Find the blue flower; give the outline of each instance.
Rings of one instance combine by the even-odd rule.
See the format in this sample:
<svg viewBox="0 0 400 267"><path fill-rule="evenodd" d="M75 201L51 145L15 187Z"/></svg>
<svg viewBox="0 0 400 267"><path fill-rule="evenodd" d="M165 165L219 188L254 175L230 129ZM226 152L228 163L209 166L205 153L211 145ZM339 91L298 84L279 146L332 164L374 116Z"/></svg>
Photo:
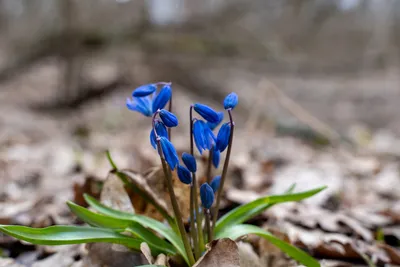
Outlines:
<svg viewBox="0 0 400 267"><path fill-rule="evenodd" d="M195 172L197 171L197 167L196 160L191 154L184 152L182 155L182 159L186 167L188 168L190 172Z"/></svg>
<svg viewBox="0 0 400 267"><path fill-rule="evenodd" d="M160 109L159 115L164 124L168 127L176 127L178 124L178 120L176 116L172 113L164 109L162 109L161 111Z"/></svg>
<svg viewBox="0 0 400 267"><path fill-rule="evenodd" d="M212 188L206 183L204 183L200 188L200 196L202 204L205 209L210 209L214 201L214 192Z"/></svg>
<svg viewBox="0 0 400 267"><path fill-rule="evenodd" d="M220 152L219 150L214 148L213 150L212 159L213 164L215 168L218 168L220 161Z"/></svg>
<svg viewBox="0 0 400 267"><path fill-rule="evenodd" d="M157 86L154 84L145 84L147 85L143 85L135 89L132 94L133 97L142 97L150 95L156 91L157 90Z"/></svg>
<svg viewBox="0 0 400 267"><path fill-rule="evenodd" d="M148 117L151 117L153 113L152 114L151 103L152 103L151 98L150 96L146 96L144 97L133 97L132 99L128 98L127 97L126 104L127 108L131 110L139 112Z"/></svg>
<svg viewBox="0 0 400 267"><path fill-rule="evenodd" d="M167 84L163 86L159 93L154 100L152 104L152 110L154 114L158 109L163 109L167 103L171 99L172 95L171 84Z"/></svg>
<svg viewBox="0 0 400 267"><path fill-rule="evenodd" d="M218 122L215 123L207 122L208 127L212 130L214 130L222 121L224 117L224 112L217 112L217 113L219 117L219 118Z"/></svg>
<svg viewBox="0 0 400 267"><path fill-rule="evenodd" d="M237 104L238 104L238 97L236 93L232 92L224 99L224 109L228 110L229 109L234 109Z"/></svg>
<svg viewBox="0 0 400 267"><path fill-rule="evenodd" d="M181 165L178 165L177 170L177 174L180 181L185 184L191 184L192 180L191 172L185 167Z"/></svg>
<svg viewBox="0 0 400 267"><path fill-rule="evenodd" d="M220 152L223 152L226 148L228 146L231 129L231 126L229 122L223 124L220 129L217 136L216 147Z"/></svg>
<svg viewBox="0 0 400 267"><path fill-rule="evenodd" d="M160 139L160 141L162 152L164 156L165 161L167 162L171 169L172 170L176 169L175 168L178 164L179 163L179 159L176 151L172 143L165 137L161 136Z"/></svg>
<svg viewBox="0 0 400 267"><path fill-rule="evenodd" d="M218 190L220 186L221 176L219 175L217 176L215 176L211 182L210 185L213 190L213 191L215 194Z"/></svg>
<svg viewBox="0 0 400 267"><path fill-rule="evenodd" d="M210 150L214 144L215 144L216 140L215 136L211 130L204 121L200 120L196 120L193 125L193 135L196 146L201 154L202 154L203 150Z"/></svg>
<svg viewBox="0 0 400 267"><path fill-rule="evenodd" d="M219 117L218 113L211 108L205 105L198 103L197 103L193 105L195 111L200 115L207 121L212 123L216 123L218 122L220 117Z"/></svg>
<svg viewBox="0 0 400 267"><path fill-rule="evenodd" d="M133 95L132 99L128 98L126 102L126 106L131 110L139 112L148 117L150 117L158 110L164 108L167 103L171 98L172 94L171 85L172 84L168 83L163 86L163 87L158 94L156 94L157 84L149 84L141 86L135 90L132 94Z"/></svg>
<svg viewBox="0 0 400 267"><path fill-rule="evenodd" d="M154 127L156 129L157 135L165 137L168 139L168 134L166 126L160 121L158 120L156 120ZM156 136L154 130L155 129L152 129L150 135L150 141L152 146L156 149L157 146L156 141Z"/></svg>

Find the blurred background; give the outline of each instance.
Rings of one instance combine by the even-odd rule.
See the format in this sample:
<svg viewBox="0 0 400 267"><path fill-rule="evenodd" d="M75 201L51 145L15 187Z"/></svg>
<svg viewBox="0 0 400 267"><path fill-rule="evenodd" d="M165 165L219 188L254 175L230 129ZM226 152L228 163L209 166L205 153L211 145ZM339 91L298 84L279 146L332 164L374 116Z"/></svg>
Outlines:
<svg viewBox="0 0 400 267"><path fill-rule="evenodd" d="M239 104L234 112L237 125L226 197L229 203L239 204L257 196L285 191L290 184L297 183L297 190L314 188L320 185L328 185L328 190L314 198L310 203L322 210L303 209L304 218L333 218L339 209L367 227L369 232L379 228L398 247L400 236L400 192L398 188L400 173L400 0L91 0L0 0L0 223L39 226L75 222L65 206L65 200L72 199L83 205L82 193L99 194L97 183L105 180L110 167L104 155L109 148L118 166L143 171L158 164L159 160L148 139L150 128L149 119L125 108L125 101L139 85L160 81L172 81L174 105L181 126L173 130L172 140L179 151L188 151L188 106L194 102L201 102L221 111L223 98L234 90L239 96ZM19 257L9 239L0 235L0 250L9 251L8 256ZM350 226L343 231L329 229L325 234L340 232L348 237L358 231ZM369 220L371 214L386 216L384 220Z"/></svg>
<svg viewBox="0 0 400 267"><path fill-rule="evenodd" d="M109 97L123 89L126 93L144 82L164 80L171 81L182 91L220 101L227 92L237 91L242 100L243 113L249 115L256 100L263 99L258 105L263 116L291 124L295 119L276 107L276 100L271 99L268 87L274 86L320 119L345 135L354 123L375 129L386 128L400 134L400 122L397 109L400 96L399 84L400 2L395 0L297 0L235 1L213 0L202 1L188 0L88 0L84 1L64 0L0 0L0 96L5 105L45 108L51 107L72 109L79 113L78 107L84 107L96 99Z"/></svg>

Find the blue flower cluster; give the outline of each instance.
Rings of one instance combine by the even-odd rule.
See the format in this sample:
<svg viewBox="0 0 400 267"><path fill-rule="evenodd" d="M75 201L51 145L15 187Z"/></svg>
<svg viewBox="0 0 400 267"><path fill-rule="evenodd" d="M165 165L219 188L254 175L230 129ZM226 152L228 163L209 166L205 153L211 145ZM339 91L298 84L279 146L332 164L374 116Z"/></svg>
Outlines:
<svg viewBox="0 0 400 267"><path fill-rule="evenodd" d="M166 161L171 170L177 169L177 175L181 182L185 184L192 184L192 176L197 170L196 160L193 155L186 153L182 153L182 160L184 165L181 165L175 148L169 139L167 128L176 127L178 124L178 119L174 114L164 108L171 99L172 94L171 83L160 82L151 84L143 85L135 89L132 94L132 98L128 98L126 104L129 109L140 113L148 117L152 117L152 128L150 134L150 143L156 150L158 146L160 156ZM192 107L203 119L193 119L192 127L193 138L200 155L205 150L212 150L212 162L215 168L218 168L220 161L220 153L224 151L228 146L231 132L231 126L230 122L222 124L216 137L213 131L221 123L224 118L224 112L217 112L207 105L196 103ZM214 195L220 186L221 176L217 176L211 181L210 185L206 183L200 187L200 195L203 207L208 210L212 205L214 201ZM238 96L234 93L230 93L224 100L224 109L230 112L238 103ZM160 90L157 94L158 85L162 85Z"/></svg>

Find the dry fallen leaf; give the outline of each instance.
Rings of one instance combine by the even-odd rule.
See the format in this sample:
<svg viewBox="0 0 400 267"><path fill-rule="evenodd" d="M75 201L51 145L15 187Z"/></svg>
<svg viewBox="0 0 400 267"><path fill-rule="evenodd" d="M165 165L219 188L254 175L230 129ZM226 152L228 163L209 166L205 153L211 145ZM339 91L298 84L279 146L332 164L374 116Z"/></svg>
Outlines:
<svg viewBox="0 0 400 267"><path fill-rule="evenodd" d="M209 245L208 249L202 257L198 261L193 267L240 267L240 260L238 248L236 242L230 239L225 238L223 239L215 240Z"/></svg>

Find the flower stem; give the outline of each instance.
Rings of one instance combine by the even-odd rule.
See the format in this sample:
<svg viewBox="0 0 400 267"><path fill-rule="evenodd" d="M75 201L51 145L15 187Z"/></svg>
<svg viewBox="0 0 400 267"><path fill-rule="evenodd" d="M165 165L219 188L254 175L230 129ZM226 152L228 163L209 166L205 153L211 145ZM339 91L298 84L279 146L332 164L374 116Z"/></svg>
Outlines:
<svg viewBox="0 0 400 267"><path fill-rule="evenodd" d="M194 199L195 195L193 181L190 187L190 232L192 237L194 250L195 254L195 259L197 260L200 256L201 253L200 252L197 235L195 224L194 207Z"/></svg>
<svg viewBox="0 0 400 267"><path fill-rule="evenodd" d="M203 235L202 226L202 217L200 216L199 209L198 199L197 188L197 184L196 173L193 172L192 174L193 194L194 208L196 216L197 232L198 237L198 241L200 252L203 252L205 249L204 239ZM194 155L194 150L193 129L193 106L191 106L190 109L190 153L193 157Z"/></svg>
<svg viewBox="0 0 400 267"><path fill-rule="evenodd" d="M207 242L209 243L211 242L213 237L212 238L212 234L210 224L210 210L208 209L204 209L206 224L206 230L208 239Z"/></svg>
<svg viewBox="0 0 400 267"><path fill-rule="evenodd" d="M231 110L228 110L229 117L231 126L231 128L228 145L227 152L225 159L222 173L221 178L220 186L218 190L216 203L213 216L213 223L212 225L214 229L216 222L216 221L218 217L219 207L222 194L223 190L224 183L226 178L231 152L233 140L234 129L235 125L232 116Z"/></svg>
<svg viewBox="0 0 400 267"><path fill-rule="evenodd" d="M164 158L162 151L161 145L159 140L157 140L157 146L160 157L162 164L163 169L166 180L171 202L173 209L175 217L175 220L178 226L179 230L185 249L189 262L190 265L194 265L195 261L191 247L184 226L182 219L182 215L180 211L174 191L172 183L172 176L171 171L168 167Z"/></svg>

